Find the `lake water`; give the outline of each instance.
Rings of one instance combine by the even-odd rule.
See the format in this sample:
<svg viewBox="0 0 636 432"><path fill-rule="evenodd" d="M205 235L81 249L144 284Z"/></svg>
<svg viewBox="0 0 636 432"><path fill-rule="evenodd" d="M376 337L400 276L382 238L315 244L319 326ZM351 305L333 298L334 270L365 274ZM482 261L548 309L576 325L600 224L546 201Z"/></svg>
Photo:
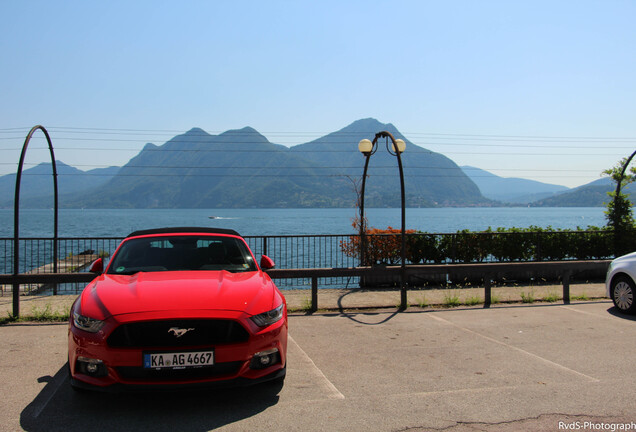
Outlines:
<svg viewBox="0 0 636 432"><path fill-rule="evenodd" d="M264 235L349 234L355 232L351 225L358 209L338 209L132 209L103 210L91 209L60 209L59 214L59 237L123 237L135 230L171 226L196 226L234 229L244 236ZM406 228L429 232L452 233L462 229L477 230L501 227L517 227L522 228L533 226L571 229L605 225L604 207L586 208L407 208L406 213ZM21 209L20 214L20 237L53 237L53 210ZM399 229L401 225L400 209L380 209L372 208L366 210L369 226L377 228L393 227ZM0 238L13 238L13 209L0 209Z"/></svg>

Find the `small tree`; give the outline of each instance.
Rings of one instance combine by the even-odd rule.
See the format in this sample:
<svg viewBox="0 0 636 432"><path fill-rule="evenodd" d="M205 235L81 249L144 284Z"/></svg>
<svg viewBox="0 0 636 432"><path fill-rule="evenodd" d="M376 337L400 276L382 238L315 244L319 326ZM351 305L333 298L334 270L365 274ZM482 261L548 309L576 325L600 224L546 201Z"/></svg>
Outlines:
<svg viewBox="0 0 636 432"><path fill-rule="evenodd" d="M367 228L365 232L364 261L360 263L362 266L373 265L395 265L401 262L401 229L395 229L389 226L387 229ZM340 248L348 257L360 257L361 247L361 236L354 235L340 242ZM411 245L412 241L407 241L406 258L408 259L411 255ZM356 230L360 229L359 217L355 217L353 221L352 225ZM416 232L412 229L410 230L405 230L405 234L410 235Z"/></svg>
<svg viewBox="0 0 636 432"><path fill-rule="evenodd" d="M628 196L623 191L626 186L636 180L636 167L631 167L628 173L627 168L636 151L628 158L623 158L617 165L610 169L604 171L603 173L611 178L616 184L616 190L608 193L611 199L607 205L607 209L605 213L608 227L614 230L614 247L616 257L634 249L633 241L635 230L632 212L632 204Z"/></svg>

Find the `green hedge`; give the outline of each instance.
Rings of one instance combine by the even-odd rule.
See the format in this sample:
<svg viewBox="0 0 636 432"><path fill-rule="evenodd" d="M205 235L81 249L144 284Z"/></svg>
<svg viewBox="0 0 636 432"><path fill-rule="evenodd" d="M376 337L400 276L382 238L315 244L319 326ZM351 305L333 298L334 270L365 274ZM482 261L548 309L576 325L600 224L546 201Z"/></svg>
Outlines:
<svg viewBox="0 0 636 432"><path fill-rule="evenodd" d="M407 239L407 259L412 263L439 263L454 262L458 263L489 262L538 261L607 259L613 257L614 238L613 231L606 228L590 227L574 230L565 230L532 226L528 228L501 228L477 232L463 230L453 234L436 234L424 232L409 235ZM629 233L625 241L636 246L636 235Z"/></svg>

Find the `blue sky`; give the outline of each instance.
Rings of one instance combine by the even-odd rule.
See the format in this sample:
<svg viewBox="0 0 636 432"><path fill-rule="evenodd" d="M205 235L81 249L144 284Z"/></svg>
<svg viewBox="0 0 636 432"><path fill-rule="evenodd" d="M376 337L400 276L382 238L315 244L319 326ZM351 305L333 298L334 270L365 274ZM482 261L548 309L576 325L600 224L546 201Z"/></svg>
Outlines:
<svg viewBox="0 0 636 432"><path fill-rule="evenodd" d="M0 175L15 171L23 139L31 125L42 124L50 130L58 159L81 168L125 163L149 141L160 145L172 136L196 126L213 133L251 125L275 143L290 145L306 142L368 116L393 124L416 144L448 156L460 165L474 165L505 177L522 177L574 187L599 178L600 173L636 148L636 2L615 0L509 1L259 1L87 1L0 1L0 86ZM33 164L47 159L39 138L26 160Z"/></svg>

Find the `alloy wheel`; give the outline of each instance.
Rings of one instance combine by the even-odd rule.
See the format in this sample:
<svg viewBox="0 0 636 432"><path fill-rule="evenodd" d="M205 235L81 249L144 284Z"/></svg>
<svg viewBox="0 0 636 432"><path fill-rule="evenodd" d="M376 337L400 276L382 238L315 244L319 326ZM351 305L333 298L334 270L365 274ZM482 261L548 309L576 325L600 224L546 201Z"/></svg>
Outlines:
<svg viewBox="0 0 636 432"><path fill-rule="evenodd" d="M632 286L628 282L621 280L614 286L613 295L613 299L615 304L620 310L625 311L631 309L634 303L634 292Z"/></svg>

